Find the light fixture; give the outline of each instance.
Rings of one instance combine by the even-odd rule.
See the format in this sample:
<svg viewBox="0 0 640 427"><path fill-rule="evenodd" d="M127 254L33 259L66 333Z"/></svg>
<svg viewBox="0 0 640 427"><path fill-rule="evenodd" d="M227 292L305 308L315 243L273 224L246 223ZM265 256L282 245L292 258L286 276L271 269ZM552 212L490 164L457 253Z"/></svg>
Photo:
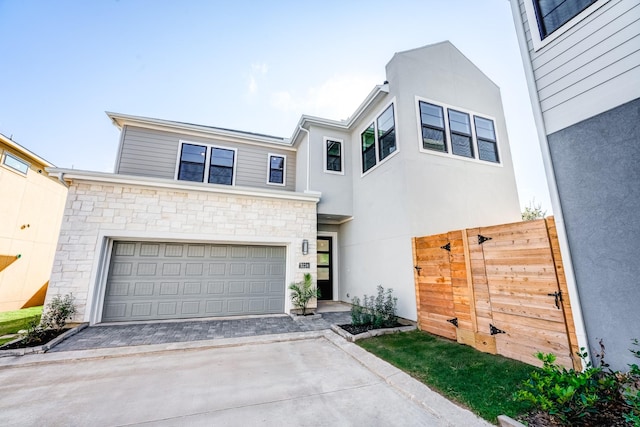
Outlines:
<svg viewBox="0 0 640 427"><path fill-rule="evenodd" d="M302 253L303 255L307 255L309 250L309 244L308 240L304 239L302 242Z"/></svg>

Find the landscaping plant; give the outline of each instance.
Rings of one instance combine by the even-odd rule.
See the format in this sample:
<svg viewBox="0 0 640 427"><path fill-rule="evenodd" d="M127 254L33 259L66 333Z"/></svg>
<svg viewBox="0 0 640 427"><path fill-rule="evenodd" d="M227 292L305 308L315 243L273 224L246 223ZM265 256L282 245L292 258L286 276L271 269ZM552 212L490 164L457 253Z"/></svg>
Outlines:
<svg viewBox="0 0 640 427"><path fill-rule="evenodd" d="M53 335L58 335L62 332L66 325L67 321L72 319L76 312L76 308L74 302L75 299L72 293L63 296L57 295L45 306L40 319L36 317L31 320L26 331L23 335L23 340L24 344L38 343L43 341L43 337L47 335L50 331L54 331Z"/></svg>
<svg viewBox="0 0 640 427"><path fill-rule="evenodd" d="M556 359L554 355L538 353L537 357L544 363L542 369L531 373L530 378L525 381L515 395L515 399L531 404L537 412L534 418L546 417L551 421L564 425L583 425L587 426L616 425L624 421L636 427L640 427L640 369L636 364L631 365L628 373L610 370L608 365L604 362L604 347L600 341L601 351L596 357L600 358L599 367L587 362L584 371L577 371L554 364ZM581 349L580 356L585 363L587 354ZM640 358L640 352L632 350L633 354ZM637 339L633 345L638 345Z"/></svg>
<svg viewBox="0 0 640 427"><path fill-rule="evenodd" d="M351 320L353 326L371 325L375 329L379 328L392 327L397 324L397 298L393 296L393 290L390 288L386 290L379 284L377 288L378 293L377 296L368 296L365 294L362 301L356 296L352 297Z"/></svg>
<svg viewBox="0 0 640 427"><path fill-rule="evenodd" d="M312 277L310 273L304 273L304 281L290 284L289 288L291 292L292 303L296 308L300 309L303 316L306 315L307 307L311 299L321 297L319 288L313 286Z"/></svg>

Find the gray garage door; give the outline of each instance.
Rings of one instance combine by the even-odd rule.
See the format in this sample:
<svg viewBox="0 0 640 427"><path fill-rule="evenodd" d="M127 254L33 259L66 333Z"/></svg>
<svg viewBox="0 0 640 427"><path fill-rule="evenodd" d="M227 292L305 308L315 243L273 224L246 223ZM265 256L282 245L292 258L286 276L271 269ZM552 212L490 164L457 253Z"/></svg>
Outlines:
<svg viewBox="0 0 640 427"><path fill-rule="evenodd" d="M105 295L102 321L148 320L277 313L284 313L285 283L285 247L279 247L201 244L191 243L125 242L114 242Z"/></svg>

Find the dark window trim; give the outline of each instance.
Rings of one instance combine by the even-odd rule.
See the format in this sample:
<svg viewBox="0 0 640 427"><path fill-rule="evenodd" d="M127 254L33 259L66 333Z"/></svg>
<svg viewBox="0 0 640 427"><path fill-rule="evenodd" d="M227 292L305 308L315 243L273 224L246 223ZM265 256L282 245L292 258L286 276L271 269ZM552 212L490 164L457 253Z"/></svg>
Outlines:
<svg viewBox="0 0 640 427"><path fill-rule="evenodd" d="M549 15L549 12L546 16L542 16L542 13L539 2L541 0L531 0L533 4L534 11L538 29L541 41L560 29L578 15L598 1L599 0L589 0L578 12L571 16L567 18L555 28L550 31L547 30L547 24L545 21L545 17ZM574 0L564 0L563 2L557 5L550 12L550 13L554 11L559 7L566 1L576 1Z"/></svg>
<svg viewBox="0 0 640 427"><path fill-rule="evenodd" d="M323 137L324 147L324 172L327 173L344 175L344 142L342 139L329 137ZM329 154L329 143L339 144L340 153L338 156ZM329 162L331 158L338 159L339 170L329 169Z"/></svg>
<svg viewBox="0 0 640 427"><path fill-rule="evenodd" d="M449 148L448 147L447 132L446 128L445 111L445 107L429 102L423 101L418 99L418 113L421 126L421 130L420 134L421 144L422 148L426 150L431 150L437 152L441 152L448 153ZM425 124L422 120L422 115L421 104L424 104L439 108L442 113L443 128L428 124ZM433 148L425 147L424 140L423 128L441 131L443 134L443 140L444 150L440 150Z"/></svg>
<svg viewBox="0 0 640 427"><path fill-rule="evenodd" d="M177 161L176 170L174 178L176 181L187 182L193 182L210 183L216 185L227 185L234 186L236 179L237 158L238 152L237 148L228 147L215 144L211 144L185 140L179 140L179 148L177 156ZM205 148L205 157L202 178L200 181L195 181L180 179L180 174L182 166L182 155L184 145L189 145L203 147ZM232 166L216 165L212 164L212 149L228 150L233 152L233 162ZM221 168L231 170L231 184L211 183L210 180L210 174L213 167Z"/></svg>
<svg viewBox="0 0 640 427"><path fill-rule="evenodd" d="M287 156L280 154L268 153L267 184L271 185L286 186L286 162ZM273 169L271 163L271 159L274 157L283 158L282 167L282 182L272 181L272 173Z"/></svg>
<svg viewBox="0 0 640 427"><path fill-rule="evenodd" d="M496 129L495 120L485 117L477 115L473 115L473 124L475 131L477 141L478 149L478 160L494 163L500 163L500 154L498 150L497 135ZM491 139L478 136L477 127L477 120L478 118L489 121L491 122L493 127L494 139ZM480 158L481 154L479 141L482 141L493 144L496 160L492 160L484 159Z"/></svg>
<svg viewBox="0 0 640 427"><path fill-rule="evenodd" d="M360 143L361 163L362 169L361 176L364 176L379 165L386 161L399 151L396 119L395 106L396 99L394 97L375 117L360 133ZM378 135L378 121L383 114L387 112L390 108L392 109L393 121L393 126L384 133L384 135ZM382 154L379 140L392 133L394 134L394 149L388 153L385 157L381 158ZM373 127L374 144L365 151L363 149L363 135ZM365 170L365 154L369 152L370 149L374 152L375 162L367 168Z"/></svg>
<svg viewBox="0 0 640 427"><path fill-rule="evenodd" d="M451 137L451 154L458 156L474 159L476 158L475 154L473 133L471 121L471 114L451 108L447 108L447 118L449 122L449 129ZM461 131L455 131L451 129L451 112L452 112L464 115L468 117L469 133L459 132ZM453 135L455 135L463 137L468 138L469 142L470 156L464 155L465 154L454 153Z"/></svg>
<svg viewBox="0 0 640 427"><path fill-rule="evenodd" d="M237 151L231 148L216 146L211 146L209 149L209 160L207 180L208 183L220 185L234 185L236 159ZM214 158L213 153L214 149L225 151L229 151L233 153L232 166L221 165L219 164L214 164ZM229 170L231 171L229 183L215 183L211 182L211 171L215 168L221 170Z"/></svg>

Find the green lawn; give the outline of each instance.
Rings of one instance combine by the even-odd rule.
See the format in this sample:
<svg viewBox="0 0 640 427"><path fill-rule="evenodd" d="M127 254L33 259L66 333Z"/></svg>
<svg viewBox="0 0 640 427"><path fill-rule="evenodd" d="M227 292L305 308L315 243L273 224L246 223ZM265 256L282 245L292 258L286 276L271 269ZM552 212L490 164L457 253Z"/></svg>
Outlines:
<svg viewBox="0 0 640 427"><path fill-rule="evenodd" d="M41 306L6 312L0 312L0 336L8 334L16 333L20 330L27 329L28 326L32 318L36 317L39 319L41 315L43 307ZM0 345L12 340L13 338L0 340Z"/></svg>
<svg viewBox="0 0 640 427"><path fill-rule="evenodd" d="M470 347L420 331L385 335L356 342L360 346L404 371L446 397L468 408L489 422L497 423L497 416L503 414L513 418L527 411L527 405L513 400L512 395L520 383L527 379L535 368L521 362L480 352Z"/></svg>

